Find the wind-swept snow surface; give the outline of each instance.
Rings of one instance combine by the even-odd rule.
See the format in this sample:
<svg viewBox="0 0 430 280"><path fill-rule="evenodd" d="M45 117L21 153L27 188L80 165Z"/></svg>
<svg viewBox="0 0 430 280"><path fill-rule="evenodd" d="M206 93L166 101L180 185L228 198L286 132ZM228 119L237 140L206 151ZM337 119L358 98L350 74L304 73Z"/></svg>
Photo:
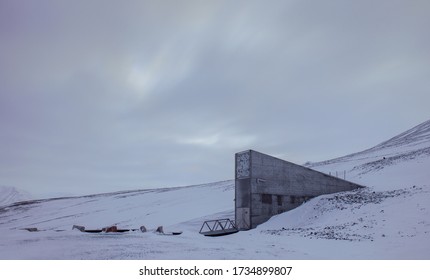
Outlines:
<svg viewBox="0 0 430 280"><path fill-rule="evenodd" d="M31 199L31 195L26 192L17 189L13 187L1 186L0 187L0 207L4 206L20 201L28 200Z"/></svg>
<svg viewBox="0 0 430 280"><path fill-rule="evenodd" d="M0 208L0 259L7 259L430 259L430 172L430 120L368 150L333 160L310 164L311 168L333 174L346 175L346 179L367 186L363 189L317 197L295 209L276 216L255 229L221 237L205 237L198 233L203 222L208 219L234 217L234 180L196 186L111 193L86 196L20 202ZM120 228L137 229L143 224L149 231L145 233L138 231L124 233L85 233L70 230L74 224L83 225L91 230L115 224ZM154 230L162 224L166 231L184 231L180 236L157 235ZM38 232L29 232L23 228L39 228Z"/></svg>
<svg viewBox="0 0 430 280"><path fill-rule="evenodd" d="M364 151L339 158L317 163L308 164L307 166L314 169L328 173L334 174L337 172L341 177L346 171L346 179L358 182L368 186L375 186L378 190L398 188L409 185L424 184L430 184L429 166L430 150L430 120L429 120L374 147Z"/></svg>

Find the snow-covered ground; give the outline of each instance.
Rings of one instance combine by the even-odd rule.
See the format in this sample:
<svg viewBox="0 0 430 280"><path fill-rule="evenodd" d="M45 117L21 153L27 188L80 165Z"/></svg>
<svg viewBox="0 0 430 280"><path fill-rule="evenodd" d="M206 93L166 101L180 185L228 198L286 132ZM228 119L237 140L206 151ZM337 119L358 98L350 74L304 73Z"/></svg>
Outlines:
<svg viewBox="0 0 430 280"><path fill-rule="evenodd" d="M346 173L346 179L367 186L363 189L317 197L293 210L276 216L255 229L221 237L206 237L198 234L203 221L216 218L234 218L234 180L201 185L184 187L99 194L87 196L17 202L0 208L0 259L430 259L430 121L428 121L368 150L336 159L308 165L309 167L331 174L338 173L341 178ZM71 229L74 224L95 228L116 225L120 228L138 228L143 225L150 230L145 233L138 231L126 233L84 233ZM154 230L162 224L166 231L182 230L184 234L172 236L154 234ZM36 227L42 231L30 232L21 229Z"/></svg>
<svg viewBox="0 0 430 280"><path fill-rule="evenodd" d="M28 193L24 191L20 190L19 190L13 187L4 186L0 186L0 207L15 203L16 202L27 200L29 200L33 197Z"/></svg>

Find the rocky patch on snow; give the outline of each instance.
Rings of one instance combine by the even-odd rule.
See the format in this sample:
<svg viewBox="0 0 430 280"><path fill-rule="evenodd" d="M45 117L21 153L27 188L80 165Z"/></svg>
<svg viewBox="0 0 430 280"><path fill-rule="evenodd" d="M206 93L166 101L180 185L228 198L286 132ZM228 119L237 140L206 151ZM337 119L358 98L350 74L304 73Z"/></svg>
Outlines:
<svg viewBox="0 0 430 280"><path fill-rule="evenodd" d="M368 162L364 164L355 167L350 171L358 171L357 175L363 175L369 172L376 172L381 170L389 166L397 164L401 162L409 161L414 160L421 157L430 157L430 147L426 147L418 150L413 151L392 156L386 156L374 161Z"/></svg>
<svg viewBox="0 0 430 280"><path fill-rule="evenodd" d="M422 187L412 186L414 187L394 190L388 191L374 191L370 188L363 188L359 189L349 192L345 192L332 195L327 197L323 197L320 202L322 204L319 210L323 213L335 209L343 210L348 209L352 210L356 208L360 208L368 204L378 204L389 198L393 198L401 196L407 196L422 190Z"/></svg>
<svg viewBox="0 0 430 280"><path fill-rule="evenodd" d="M298 236L310 238L355 241L372 241L376 238L385 237L385 235L374 229L384 224L384 205L390 205L390 200L403 199L417 195L425 192L422 187L412 186L414 187L400 189L389 191L373 191L369 188L363 188L352 191L328 195L318 198L309 212L314 214L311 216L304 216L305 220L301 223L306 223L310 226L282 227L281 229L269 230L261 230L262 233L273 235ZM402 236L401 231L398 235Z"/></svg>

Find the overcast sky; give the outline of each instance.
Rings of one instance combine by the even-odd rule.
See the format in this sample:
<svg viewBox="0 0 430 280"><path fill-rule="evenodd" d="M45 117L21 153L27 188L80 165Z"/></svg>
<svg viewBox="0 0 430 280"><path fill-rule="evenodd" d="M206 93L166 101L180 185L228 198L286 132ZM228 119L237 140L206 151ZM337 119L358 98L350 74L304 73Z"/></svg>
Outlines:
<svg viewBox="0 0 430 280"><path fill-rule="evenodd" d="M35 194L86 194L131 189L188 185L234 178L234 153L250 148L300 164L333 158L369 148L430 118L430 1L402 0L320 1L288 0L280 1L44 1L0 0L0 185L17 187Z"/></svg>

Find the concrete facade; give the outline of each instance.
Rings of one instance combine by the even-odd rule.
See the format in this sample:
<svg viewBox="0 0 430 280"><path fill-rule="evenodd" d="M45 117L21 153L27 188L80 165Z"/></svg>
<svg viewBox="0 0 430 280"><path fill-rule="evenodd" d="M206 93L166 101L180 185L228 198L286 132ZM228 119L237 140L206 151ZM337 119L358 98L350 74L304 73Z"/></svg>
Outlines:
<svg viewBox="0 0 430 280"><path fill-rule="evenodd" d="M363 186L337 178L302 166L251 150L248 150L235 154L235 217L237 229L246 230L251 229L264 222L274 215L290 210L300 205L310 199L319 195L352 190Z"/></svg>

